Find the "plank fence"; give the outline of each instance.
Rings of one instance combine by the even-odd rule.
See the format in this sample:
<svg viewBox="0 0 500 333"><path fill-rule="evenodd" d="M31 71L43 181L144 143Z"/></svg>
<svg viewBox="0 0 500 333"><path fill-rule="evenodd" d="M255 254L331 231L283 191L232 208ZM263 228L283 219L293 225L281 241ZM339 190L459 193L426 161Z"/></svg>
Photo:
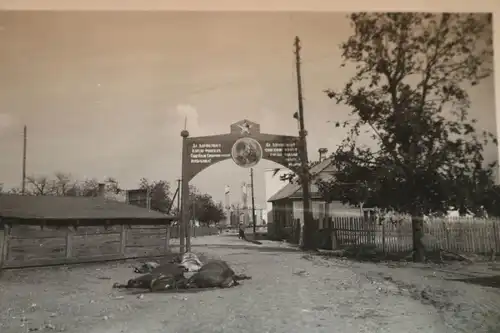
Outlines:
<svg viewBox="0 0 500 333"><path fill-rule="evenodd" d="M170 252L171 248L170 240L179 238L179 226L167 227L163 225L155 226L140 226L116 225L107 227L95 226L83 226L76 229L72 227L46 227L13 225L0 231L0 268L15 268L100 261L147 257L158 256ZM201 236L217 234L218 230L214 227L191 227L191 236Z"/></svg>
<svg viewBox="0 0 500 333"><path fill-rule="evenodd" d="M411 220L385 221L381 223L374 218L350 217L329 217L314 221L319 227L317 239L317 247L324 249L340 249L351 246L361 246L365 245L373 247L380 251L391 253L407 252L413 250L413 241ZM424 222L424 233L423 242L426 250L430 251L440 249L451 251L456 253L489 255L493 253L500 254L500 219L445 218L441 219L433 218ZM293 225L281 229L282 237L293 243L299 243L300 229L296 227L301 225L300 220L295 220Z"/></svg>
<svg viewBox="0 0 500 333"><path fill-rule="evenodd" d="M441 249L460 253L487 254L500 253L500 222L496 219L468 219L430 219L424 223L424 236L423 241L427 250ZM371 245L380 250L389 253L404 252L412 250L413 246L412 237L412 226L410 220L403 220L392 223L387 221L380 223L373 219L368 219L353 217L335 217L324 224L330 234L333 248L340 248L355 245Z"/></svg>

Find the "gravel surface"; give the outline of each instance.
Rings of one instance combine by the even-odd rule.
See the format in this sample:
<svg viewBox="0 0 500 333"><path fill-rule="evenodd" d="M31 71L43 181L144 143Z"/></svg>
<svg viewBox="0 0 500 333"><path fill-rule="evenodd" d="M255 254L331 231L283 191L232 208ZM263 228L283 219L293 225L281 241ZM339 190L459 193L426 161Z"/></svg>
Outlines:
<svg viewBox="0 0 500 333"><path fill-rule="evenodd" d="M111 289L113 282L124 281L134 276L131 268L134 262L11 271L6 271L0 281L0 332L7 333L36 331L43 332L99 333L212 332L341 332L346 333L371 332L477 332L489 332L468 324L472 321L476 324L499 304L500 298L488 288L468 285L459 281L450 289L464 291L461 296L449 296L445 302L470 299L480 304L479 310L470 311L471 306L461 310L451 305L442 307L422 296L421 289L431 294L437 289L446 294L450 288L444 289L436 281L445 281L438 277L420 282L417 272L429 274L428 270L416 268L391 268L378 264L356 264L338 259L322 259L301 253L282 243L263 241L264 245L255 245L238 239L234 236L208 236L193 239L193 251L228 261L237 273L244 273L254 278L235 288L194 293L160 294L136 294ZM455 318L466 318L471 315L471 320L463 322ZM489 297L486 302L481 298L487 293Z"/></svg>

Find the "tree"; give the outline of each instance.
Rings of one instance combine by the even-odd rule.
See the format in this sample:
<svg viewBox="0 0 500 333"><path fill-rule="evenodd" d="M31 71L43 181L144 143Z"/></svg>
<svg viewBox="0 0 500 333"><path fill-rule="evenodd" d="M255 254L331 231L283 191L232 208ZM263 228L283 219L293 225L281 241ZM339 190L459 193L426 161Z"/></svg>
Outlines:
<svg viewBox="0 0 500 333"><path fill-rule="evenodd" d="M52 187L51 191L53 195L64 196L79 196L79 185L76 181L72 180L72 175L61 172L55 172L55 180L51 180L51 187Z"/></svg>
<svg viewBox="0 0 500 333"><path fill-rule="evenodd" d="M88 197L94 197L98 196L99 186L99 182L95 179L85 179L84 181L79 184L79 192L81 196Z"/></svg>
<svg viewBox="0 0 500 333"><path fill-rule="evenodd" d="M224 210L223 205L215 203L213 199L210 195L206 194L202 194L197 196L195 204L196 209L195 216L198 221L205 224L217 223L225 219L226 216Z"/></svg>
<svg viewBox="0 0 500 333"><path fill-rule="evenodd" d="M151 209L165 213L168 213L172 203L170 188L170 184L166 181L162 180L156 181L150 181L143 177L140 181L140 188L147 190L150 195L151 200L150 205Z"/></svg>
<svg viewBox="0 0 500 333"><path fill-rule="evenodd" d="M70 173L56 172L53 178L44 175L27 177L26 182L26 195L44 195L67 196L77 196L94 197L99 195L99 181L96 179L87 179L81 182L73 179ZM103 183L105 184L105 192L110 193L117 194L121 192L118 181L111 177L107 177ZM20 194L20 189L13 189L9 192L15 194Z"/></svg>
<svg viewBox="0 0 500 333"><path fill-rule="evenodd" d="M34 195L38 196L49 195L53 194L53 182L48 177L44 176L27 176L26 179L26 190L27 194Z"/></svg>
<svg viewBox="0 0 500 333"><path fill-rule="evenodd" d="M22 189L15 187L7 191L8 194L19 195L23 194L22 193Z"/></svg>
<svg viewBox="0 0 500 333"><path fill-rule="evenodd" d="M349 134L332 157L337 170L334 181L319 185L326 197L339 199L347 203L359 205L363 201L382 208L389 208L412 215L414 259L420 261L424 259L422 214L432 211L445 212L450 205L477 210L480 202L488 205L486 191L476 191L480 184L493 187L491 176L494 165L485 165L482 153L484 145L497 140L491 133L477 133L474 119L468 120L469 99L467 88L477 84L492 73L492 37L491 14L373 13L350 14L354 33L341 46L344 66L353 65L356 72L341 91L326 90L327 95L337 103L347 105L354 121L336 125L349 128ZM368 130L379 145L377 150L359 144L358 139L362 131Z"/></svg>
<svg viewBox="0 0 500 333"><path fill-rule="evenodd" d="M226 215L225 214L224 207L220 204L215 203L213 199L209 194L205 194L201 193L196 187L190 185L190 195L188 204L189 214L190 217L193 218L201 223L207 224L220 222L225 219Z"/></svg>
<svg viewBox="0 0 500 333"><path fill-rule="evenodd" d="M96 178L86 179L82 182L75 182L75 186L71 188L72 189L65 194L67 196L75 196L94 197L99 196L99 185L100 183L104 184L104 189L105 193L110 194L118 194L124 191L120 187L118 182L115 178L111 177L107 177L103 182L99 182Z"/></svg>

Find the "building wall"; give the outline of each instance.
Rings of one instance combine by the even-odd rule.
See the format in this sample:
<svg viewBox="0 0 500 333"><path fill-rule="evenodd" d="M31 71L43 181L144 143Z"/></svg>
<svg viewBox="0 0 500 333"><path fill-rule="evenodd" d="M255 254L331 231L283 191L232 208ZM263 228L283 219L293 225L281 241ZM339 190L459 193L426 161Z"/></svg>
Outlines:
<svg viewBox="0 0 500 333"><path fill-rule="evenodd" d="M105 195L104 195L107 200L111 200L113 201L125 203L127 202L127 198L126 193L122 193L124 192L116 194L114 193L105 193Z"/></svg>
<svg viewBox="0 0 500 333"><path fill-rule="evenodd" d="M3 262L4 254L3 256L4 246L4 232L5 232L3 228L0 228L0 271L3 266ZM1 225L1 221L0 223Z"/></svg>
<svg viewBox="0 0 500 333"><path fill-rule="evenodd" d="M285 186L289 182L280 180L280 176L290 172L289 170L281 170L273 177L274 169L267 169L264 171L265 183L265 190L266 206L265 210L267 211L267 223L273 223L273 216L272 211L273 207L272 203L267 202L270 198Z"/></svg>
<svg viewBox="0 0 500 333"><path fill-rule="evenodd" d="M322 221L324 217L335 217L344 216L355 217L360 216L360 212L359 208L354 207L350 207L339 202L335 202L327 203L321 200L311 200L310 205L314 219L318 219ZM302 222L304 220L303 211L303 203L300 199L296 199L292 201L292 204L287 208L291 210L291 215L294 221L298 219ZM319 227L319 229L323 228L321 221ZM284 209L281 205L279 209Z"/></svg>
<svg viewBox="0 0 500 333"><path fill-rule="evenodd" d="M310 202L310 206L313 216L314 220L324 216L327 210L325 202L320 200L311 200ZM296 198L293 202L293 215L295 219L300 219L301 221L304 219L303 212L303 204L302 200Z"/></svg>
<svg viewBox="0 0 500 333"><path fill-rule="evenodd" d="M359 217L361 214L361 210L358 208L345 205L338 201L337 201L332 202L327 204L327 209L328 211L327 216L331 217L340 216Z"/></svg>
<svg viewBox="0 0 500 333"><path fill-rule="evenodd" d="M284 199L273 203L273 208L270 212L272 216L273 223L268 224L268 233L278 237L278 238L289 239L292 233L294 223L293 208L293 201Z"/></svg>

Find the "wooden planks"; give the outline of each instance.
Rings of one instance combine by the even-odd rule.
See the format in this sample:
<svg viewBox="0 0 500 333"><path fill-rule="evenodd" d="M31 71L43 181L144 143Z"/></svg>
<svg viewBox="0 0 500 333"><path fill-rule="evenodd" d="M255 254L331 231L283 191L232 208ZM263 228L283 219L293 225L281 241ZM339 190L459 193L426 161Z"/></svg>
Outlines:
<svg viewBox="0 0 500 333"><path fill-rule="evenodd" d="M106 256L100 255L98 256L83 258L49 258L35 259L27 261L20 261L10 262L3 268L23 268L34 267L47 266L69 264L76 264L109 261L128 259L120 255L112 255Z"/></svg>
<svg viewBox="0 0 500 333"><path fill-rule="evenodd" d="M124 256L127 257L139 257L158 256L164 254L164 250L163 246L126 246Z"/></svg>
<svg viewBox="0 0 500 333"><path fill-rule="evenodd" d="M0 249L4 249L0 253L4 267L26 267L44 265L98 261L100 259L109 260L139 257L145 257L162 255L170 251L169 240L178 235L178 226L167 228L163 225L155 226L139 226L119 225L107 227L65 227L57 228L14 225L11 229L7 227L0 232ZM217 228L202 227L197 229L192 233L197 236L203 236L217 233ZM2 233L6 234L2 238Z"/></svg>
<svg viewBox="0 0 500 333"><path fill-rule="evenodd" d="M497 219L464 219L460 220L446 219L431 219L424 224L424 244L429 251L441 248L453 252L464 253L487 254L500 251L500 237ZM392 222L372 223L363 222L363 218L343 217L333 217L330 225L336 236L337 246L374 244L379 249L386 252L403 252L410 251L413 247L411 219L396 219Z"/></svg>
<svg viewBox="0 0 500 333"><path fill-rule="evenodd" d="M95 256L102 255L120 254L120 236L119 232L114 234L99 234L90 236L80 235L74 235L72 238L72 257L78 258L82 258Z"/></svg>
<svg viewBox="0 0 500 333"><path fill-rule="evenodd" d="M9 229L11 229L10 238L34 238L38 239L45 238L56 238L65 237L66 233L66 227L59 228L51 227L44 227L43 229L38 226L30 226L14 225Z"/></svg>
<svg viewBox="0 0 500 333"><path fill-rule="evenodd" d="M65 257L66 239L65 237L50 238L45 237L41 238L10 238L6 262L13 261L27 261L35 259L50 258L61 258Z"/></svg>
<svg viewBox="0 0 500 333"><path fill-rule="evenodd" d="M10 228L6 225L0 233L0 269L2 269L4 265L7 261L9 244L9 238Z"/></svg>
<svg viewBox="0 0 500 333"><path fill-rule="evenodd" d="M96 235L109 234L113 234L120 233L123 226L119 225L113 225L115 226L110 226L107 228L102 226L100 227L89 226L83 227L79 227L74 231L75 235Z"/></svg>
<svg viewBox="0 0 500 333"><path fill-rule="evenodd" d="M161 246L165 243L166 235L166 228L135 228L127 230L126 235L125 247L129 247L132 246L136 247L143 246L149 247L154 246Z"/></svg>

